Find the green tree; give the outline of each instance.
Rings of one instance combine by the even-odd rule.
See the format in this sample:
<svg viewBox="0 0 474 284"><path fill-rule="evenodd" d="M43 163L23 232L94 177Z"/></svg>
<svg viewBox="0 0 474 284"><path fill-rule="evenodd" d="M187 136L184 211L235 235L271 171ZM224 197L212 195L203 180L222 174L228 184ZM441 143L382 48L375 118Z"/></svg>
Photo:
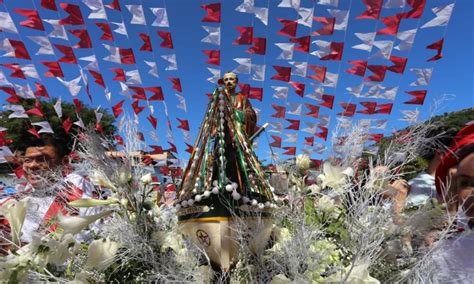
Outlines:
<svg viewBox="0 0 474 284"><path fill-rule="evenodd" d="M12 140L12 143L7 146L13 151L23 151L32 141L38 138L27 131L32 127L31 122L48 121L54 132L54 136L63 140L71 147L75 138L81 129L74 125L70 130L68 135L63 127L63 121L68 118L73 122L77 121L76 108L74 104L66 102L62 102L62 118L58 117L54 109L54 105L58 99L53 99L48 101L43 100L39 101L39 107L44 115L43 117L32 115L28 118L15 118L9 119L8 116L13 112L9 111L0 112L0 126L7 128L7 133L6 138ZM100 110L103 115L100 125L106 138L111 138L115 132L117 128L113 125L115 118L105 110ZM94 109L81 102L82 107L79 114L85 126L94 128L96 125L96 119ZM35 100L23 100L19 103L27 110L35 108ZM42 134L45 135L52 135L50 134Z"/></svg>

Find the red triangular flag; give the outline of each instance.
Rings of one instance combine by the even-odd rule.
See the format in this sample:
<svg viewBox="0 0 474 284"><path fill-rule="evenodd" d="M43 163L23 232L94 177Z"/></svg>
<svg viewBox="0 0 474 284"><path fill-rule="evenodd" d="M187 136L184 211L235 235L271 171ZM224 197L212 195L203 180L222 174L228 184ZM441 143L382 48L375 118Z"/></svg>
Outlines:
<svg viewBox="0 0 474 284"><path fill-rule="evenodd" d="M80 39L80 40L77 44L72 47L77 48L90 48L92 47L92 43L88 32L87 29L79 29L75 30L67 30L76 37Z"/></svg>
<svg viewBox="0 0 474 284"><path fill-rule="evenodd" d="M415 91L406 91L406 93L415 97L410 100L405 102L403 103L405 104L410 104L423 105L425 98L427 94L427 90L417 90Z"/></svg>
<svg viewBox="0 0 474 284"><path fill-rule="evenodd" d="M60 3L60 7L66 12L70 15L65 18L59 20L59 24L62 25L84 25L85 23L83 19L81 11L79 6L77 5L65 3Z"/></svg>
<svg viewBox="0 0 474 284"><path fill-rule="evenodd" d="M273 80L278 80L288 82L290 81L291 71L291 67L277 66L271 66L279 73L270 78Z"/></svg>
<svg viewBox="0 0 474 284"><path fill-rule="evenodd" d="M333 107L334 101L334 96L332 95L323 94L321 98L324 101L318 105L325 107L326 107L330 109L334 108Z"/></svg>
<svg viewBox="0 0 474 284"><path fill-rule="evenodd" d="M324 56L319 59L321 60L329 60L340 61L342 58L344 46L344 42L331 42L330 47L331 52L329 54Z"/></svg>
<svg viewBox="0 0 474 284"><path fill-rule="evenodd" d="M64 56L59 59L58 62L61 62L71 64L77 64L77 60L72 47L64 45L54 44L54 45L60 52L64 54Z"/></svg>
<svg viewBox="0 0 474 284"><path fill-rule="evenodd" d="M131 105L135 113L135 114L139 114L141 112L146 108L144 107L139 106L139 100L134 100L132 104Z"/></svg>
<svg viewBox="0 0 474 284"><path fill-rule="evenodd" d="M358 19L378 19L381 13L383 0L362 0L364 3L366 7L366 11L365 11L360 15L355 18Z"/></svg>
<svg viewBox="0 0 474 284"><path fill-rule="evenodd" d="M291 38L290 40L291 42L299 44L299 46L295 47L294 46L294 50L300 51L305 53L309 53L311 40L311 36L302 36L304 37L295 38Z"/></svg>
<svg viewBox="0 0 474 284"><path fill-rule="evenodd" d="M150 122L154 129L156 129L157 125L157 120L154 116L150 114L147 118L149 122Z"/></svg>
<svg viewBox="0 0 474 284"><path fill-rule="evenodd" d="M283 152L283 155L290 155L292 156L296 154L296 147L283 147L283 149L287 151Z"/></svg>
<svg viewBox="0 0 474 284"><path fill-rule="evenodd" d="M163 41L162 42L160 45L160 47L173 49L173 43L171 35L171 33L166 31L158 31L157 33L159 37L161 37Z"/></svg>
<svg viewBox="0 0 474 284"><path fill-rule="evenodd" d="M317 74L313 75L307 75L306 77L317 81L324 82L325 80L326 75L327 67L323 66L316 66L308 64L307 67L312 70Z"/></svg>
<svg viewBox="0 0 474 284"><path fill-rule="evenodd" d="M305 85L304 83L296 82L289 82L289 84L295 88L295 92L301 97L305 96L304 95L305 89Z"/></svg>
<svg viewBox="0 0 474 284"><path fill-rule="evenodd" d="M119 52L121 59L121 63L124 64L136 64L135 58L134 56L133 49L131 48L125 49L127 48L119 48Z"/></svg>
<svg viewBox="0 0 474 284"><path fill-rule="evenodd" d="M258 37L257 38L253 38L252 43L253 41L253 46L245 51L248 53L261 55L265 55L266 53L266 38L262 38Z"/></svg>
<svg viewBox="0 0 474 284"><path fill-rule="evenodd" d="M112 32L109 24L107 23L95 23L102 31L103 33L101 37L99 38L102 40L112 41L114 40Z"/></svg>
<svg viewBox="0 0 474 284"><path fill-rule="evenodd" d="M63 121L62 126L66 133L67 134L69 134L69 132L73 125L73 123L71 119L71 118L68 117Z"/></svg>
<svg viewBox="0 0 474 284"><path fill-rule="evenodd" d="M270 116L277 118L283 118L285 117L286 109L285 107L277 105L278 104L271 104L272 108L277 112Z"/></svg>
<svg viewBox="0 0 474 284"><path fill-rule="evenodd" d="M204 9L205 9L207 14L201 21L204 22L211 22L220 23L221 21L221 3L214 3L210 4L206 4L199 6Z"/></svg>
<svg viewBox="0 0 474 284"><path fill-rule="evenodd" d="M272 135L271 136L271 137L274 141L271 143L270 144L271 147L281 148L282 144L282 138L278 136Z"/></svg>
<svg viewBox="0 0 474 284"><path fill-rule="evenodd" d="M399 15L403 18L420 18L422 15L426 4L426 0L408 0L405 2L413 8L409 11L404 13L402 13Z"/></svg>
<svg viewBox="0 0 474 284"><path fill-rule="evenodd" d="M282 25L283 23L283 27L278 33L278 34L287 36L294 37L296 36L298 23L296 20L288 20L279 18L278 20Z"/></svg>
<svg viewBox="0 0 474 284"><path fill-rule="evenodd" d="M121 68L113 68L110 70L116 73L116 74L114 78L111 80L121 81L126 82L126 77L123 69Z"/></svg>
<svg viewBox="0 0 474 284"><path fill-rule="evenodd" d="M397 35L401 19L401 16L402 15L398 14L393 16L383 17L380 21L383 23L387 26L386 28L378 30L376 34L379 35Z"/></svg>
<svg viewBox="0 0 474 284"><path fill-rule="evenodd" d="M121 114L123 113L123 105L125 101L126 100L123 100L113 106L112 107L113 114L116 119Z"/></svg>
<svg viewBox="0 0 474 284"><path fill-rule="evenodd" d="M39 15L38 11L34 10L22 9L14 9L15 12L23 16L28 18L29 19L21 22L20 23L21 26L28 27L34 29L43 31L45 30L41 19Z"/></svg>
<svg viewBox="0 0 474 284"><path fill-rule="evenodd" d="M428 49L432 49L437 51L437 54L426 61L434 61L438 60L442 58L442 51L444 40L444 38L441 39L431 44L426 47Z"/></svg>
<svg viewBox="0 0 474 284"><path fill-rule="evenodd" d="M173 84L172 89L173 89L179 92L182 92L182 88L181 83L179 78L170 78L172 77L168 78L172 83Z"/></svg>
<svg viewBox="0 0 474 284"><path fill-rule="evenodd" d="M140 51L152 51L152 47L149 34L143 33L139 33L139 37L143 40L143 45L140 47Z"/></svg>
<svg viewBox="0 0 474 284"><path fill-rule="evenodd" d="M31 58L23 42L19 40L16 40L8 39L10 43L14 50L15 57L20 59L24 59L31 60Z"/></svg>
<svg viewBox="0 0 474 284"><path fill-rule="evenodd" d="M240 45L248 45L252 44L253 36L253 27L248 27L238 26L235 28L239 31L240 35L240 36L236 38L233 42L233 44Z"/></svg>
<svg viewBox="0 0 474 284"><path fill-rule="evenodd" d="M354 66L344 71L346 72L354 75L361 76L365 76L365 74L367 66L368 61L366 60L350 60L349 63L354 65Z"/></svg>
<svg viewBox="0 0 474 284"><path fill-rule="evenodd" d="M334 31L335 23L336 18L332 17L331 18L327 17L319 17L313 16L313 20L317 22L322 23L324 26L320 29L312 33L313 36L328 35L332 35Z"/></svg>
<svg viewBox="0 0 474 284"><path fill-rule="evenodd" d="M344 110L343 112L337 114L337 115L351 117L353 116L356 110L357 105L352 103L341 102L339 103Z"/></svg>
<svg viewBox="0 0 474 284"><path fill-rule="evenodd" d="M299 130L300 126L300 120L289 119L285 119L289 122L290 122L290 125L284 129Z"/></svg>
<svg viewBox="0 0 474 284"><path fill-rule="evenodd" d="M205 62L208 64L216 65L219 66L220 64L220 50L203 50L202 52L210 58Z"/></svg>
<svg viewBox="0 0 474 284"><path fill-rule="evenodd" d="M40 63L44 65L48 68L48 71L44 73L44 76L47 77L64 77L61 67L57 61L41 61Z"/></svg>
<svg viewBox="0 0 474 284"><path fill-rule="evenodd" d="M182 129L186 131L190 131L189 123L188 120L184 120L177 118L177 120L178 120L180 124L177 128L178 128Z"/></svg>
<svg viewBox="0 0 474 284"><path fill-rule="evenodd" d="M260 101L262 101L263 97L263 88L251 87L249 91L248 98L252 99L256 99Z"/></svg>
<svg viewBox="0 0 474 284"><path fill-rule="evenodd" d="M163 101L164 99L164 97L163 92L161 87L157 86L158 87L148 87L144 89L153 93L153 95L147 100L152 101Z"/></svg>
<svg viewBox="0 0 474 284"><path fill-rule="evenodd" d="M390 61L394 63L394 65L388 67L388 69L389 71L401 74L403 74L407 63L407 58L403 57L393 56L394 55L390 56Z"/></svg>

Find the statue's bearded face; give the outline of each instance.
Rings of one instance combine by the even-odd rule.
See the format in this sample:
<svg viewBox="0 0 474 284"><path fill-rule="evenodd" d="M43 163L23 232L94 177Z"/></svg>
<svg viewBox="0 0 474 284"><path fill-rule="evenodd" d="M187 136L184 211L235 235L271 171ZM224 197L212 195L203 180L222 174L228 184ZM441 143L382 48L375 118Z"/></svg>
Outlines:
<svg viewBox="0 0 474 284"><path fill-rule="evenodd" d="M226 89L230 90L234 90L236 88L238 80L235 74L230 73L232 74L226 74L223 79Z"/></svg>

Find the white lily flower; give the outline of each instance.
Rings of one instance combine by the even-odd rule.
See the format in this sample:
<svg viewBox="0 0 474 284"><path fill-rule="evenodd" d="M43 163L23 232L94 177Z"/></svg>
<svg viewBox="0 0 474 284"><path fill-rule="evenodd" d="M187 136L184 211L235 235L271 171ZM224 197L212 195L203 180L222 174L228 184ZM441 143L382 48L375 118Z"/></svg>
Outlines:
<svg viewBox="0 0 474 284"><path fill-rule="evenodd" d="M94 199L90 198L92 199L80 199L69 202L68 204L74 207L91 207L109 205L114 204L118 204L119 200L115 198L109 198L105 200Z"/></svg>
<svg viewBox="0 0 474 284"><path fill-rule="evenodd" d="M52 244L48 245L50 248L51 253L49 256L49 263L51 263L57 265L61 265L65 263L68 258L72 256L72 252L68 249L77 242L75 241L74 237L70 234L67 234L62 238L61 242L55 242Z"/></svg>
<svg viewBox="0 0 474 284"><path fill-rule="evenodd" d="M296 162L295 160L296 165L299 170L304 171L310 168L311 162L309 156L302 154L301 154L296 157Z"/></svg>
<svg viewBox="0 0 474 284"><path fill-rule="evenodd" d="M148 174L143 175L140 180L142 183L146 185L147 184L148 184L152 182L152 177L151 173L146 173Z"/></svg>
<svg viewBox="0 0 474 284"><path fill-rule="evenodd" d="M324 195L318 200L318 204L317 208L322 211L326 213L331 213L336 208L333 199L326 195Z"/></svg>
<svg viewBox="0 0 474 284"><path fill-rule="evenodd" d="M87 268L92 268L100 271L104 270L113 263L117 252L120 247L119 243L112 241L108 238L104 239L94 240L89 246L86 264L85 264Z"/></svg>
<svg viewBox="0 0 474 284"><path fill-rule="evenodd" d="M368 270L369 264L359 264L351 268L351 266L346 267L344 271L336 274L326 279L329 282L336 281L334 282L339 282L345 279L345 283L368 283L379 284L380 281L370 275ZM348 272L350 271L350 275L346 278Z"/></svg>
<svg viewBox="0 0 474 284"><path fill-rule="evenodd" d="M60 227L64 229L63 235L69 234L73 234L73 235L78 233L84 229L90 224L98 220L111 214L114 211L108 210L110 211L105 211L98 214L86 216L68 216L58 215L58 223Z"/></svg>
<svg viewBox="0 0 474 284"><path fill-rule="evenodd" d="M19 201L12 199L3 204L0 208L0 215L5 216L9 223L11 228L11 234L12 240L15 244L19 244L21 233L27 210L28 200L24 199Z"/></svg>
<svg viewBox="0 0 474 284"><path fill-rule="evenodd" d="M117 191L117 187L110 181L108 177L105 176L102 172L98 171L93 171L91 175L89 175L90 180L94 183L101 186L102 187L110 189L114 191Z"/></svg>
<svg viewBox="0 0 474 284"><path fill-rule="evenodd" d="M327 161L323 165L323 173L317 177L321 184L322 188L329 187L337 191L344 187L344 186L348 181L348 177L352 177L354 173L351 168L342 169L341 167L333 166Z"/></svg>

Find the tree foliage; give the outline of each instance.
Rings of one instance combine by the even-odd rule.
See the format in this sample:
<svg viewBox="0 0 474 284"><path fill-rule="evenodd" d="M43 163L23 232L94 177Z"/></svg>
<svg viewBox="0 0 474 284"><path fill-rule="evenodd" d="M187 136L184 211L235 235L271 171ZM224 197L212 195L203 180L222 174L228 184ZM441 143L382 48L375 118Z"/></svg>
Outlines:
<svg viewBox="0 0 474 284"><path fill-rule="evenodd" d="M69 147L73 146L74 139L81 130L79 126L73 125L68 135L63 127L63 121L69 118L73 122L77 121L78 117L76 113L76 107L73 103L62 102L62 118L58 117L54 109L54 105L58 99L53 99L49 101L39 101L39 107L44 116L29 115L29 118L15 118L9 119L8 116L13 112L9 111L0 112L0 126L7 128L6 138L12 140L12 143L7 146L13 151L22 151L33 141L38 138L27 131L33 127L31 123L43 121L48 121L54 132L54 136L67 142ZM103 109L99 111L103 114L100 125L106 138L111 138L117 128L113 124L115 120L113 116ZM79 115L86 127L96 127L96 121L95 110L80 102L81 106ZM27 110L35 108L35 100L23 100L19 103ZM36 127L37 131L40 128ZM52 135L50 134L42 134L45 135Z"/></svg>

